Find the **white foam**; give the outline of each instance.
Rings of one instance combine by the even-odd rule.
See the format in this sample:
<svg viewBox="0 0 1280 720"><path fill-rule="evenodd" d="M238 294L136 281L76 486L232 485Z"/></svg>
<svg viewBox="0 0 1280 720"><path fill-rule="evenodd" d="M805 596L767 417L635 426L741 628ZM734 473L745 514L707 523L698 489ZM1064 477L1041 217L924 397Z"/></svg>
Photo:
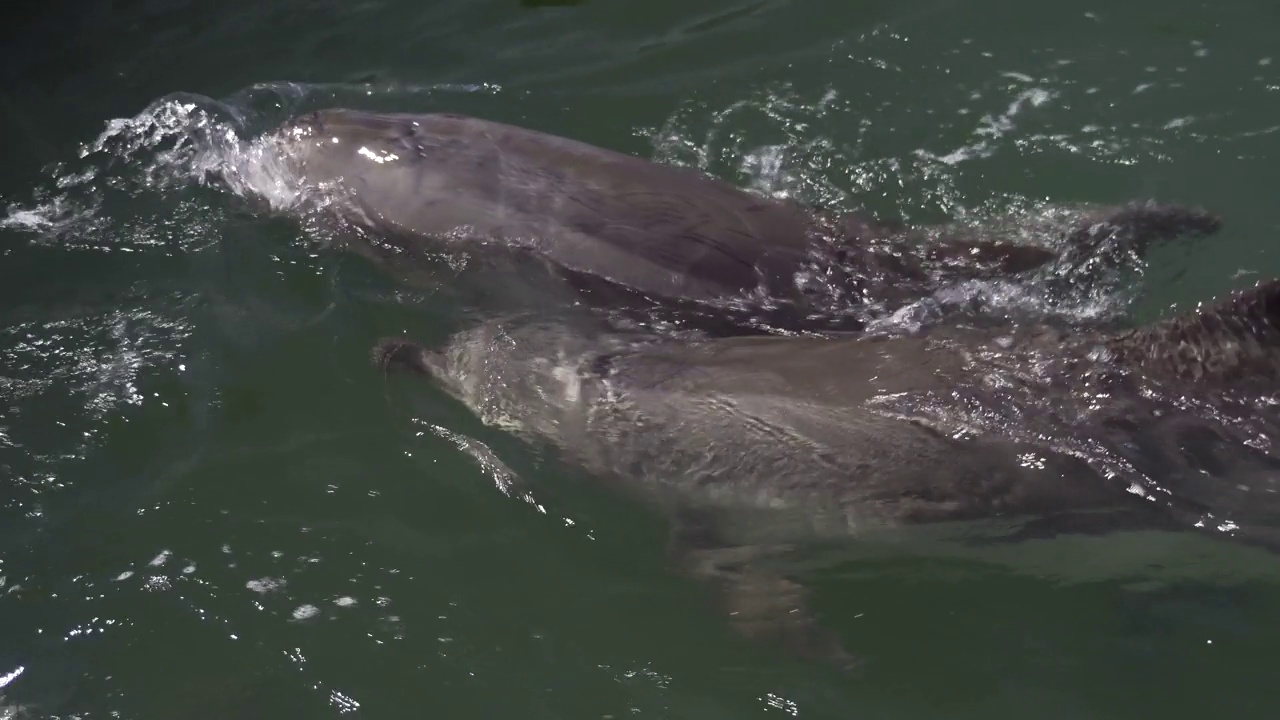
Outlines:
<svg viewBox="0 0 1280 720"><path fill-rule="evenodd" d="M288 583L282 578L262 577L262 578L251 580L246 583L245 587L257 593L264 594L278 590L284 587Z"/></svg>
<svg viewBox="0 0 1280 720"><path fill-rule="evenodd" d="M25 670L25 666L18 666L16 669L0 677L0 688L6 687L19 677Z"/></svg>
<svg viewBox="0 0 1280 720"><path fill-rule="evenodd" d="M294 609L292 616L294 620L300 621L312 618L318 614L319 610L316 606L309 604L304 604Z"/></svg>
<svg viewBox="0 0 1280 720"><path fill-rule="evenodd" d="M18 205L10 205L6 216L0 218L0 229L10 229L43 233L56 233L89 221L93 216L93 208L78 207L66 197L56 197L29 207Z"/></svg>

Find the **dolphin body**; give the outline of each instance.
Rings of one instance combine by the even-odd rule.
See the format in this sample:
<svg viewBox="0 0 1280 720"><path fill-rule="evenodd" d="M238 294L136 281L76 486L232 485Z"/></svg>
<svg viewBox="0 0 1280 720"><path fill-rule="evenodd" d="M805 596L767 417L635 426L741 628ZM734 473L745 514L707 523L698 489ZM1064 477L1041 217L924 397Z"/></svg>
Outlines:
<svg viewBox="0 0 1280 720"><path fill-rule="evenodd" d="M1273 550L1280 546L1265 521L1280 520L1280 458L1257 440L1280 431L1272 397L1280 371L1280 280L1272 280L1192 313L1122 332L1060 331L1044 327L943 325L914 336L857 335L839 338L751 336L680 342L662 338L577 332L572 323L542 317L520 322L493 320L457 334L438 352L402 339L384 339L373 351L376 364L420 372L487 422L550 445L576 464L661 510L672 520L672 553L687 572L719 581L735 627L748 635L773 638L801 655L847 661L845 650L805 611L804 588L760 560L789 548L865 537L887 528L971 528L987 520L1013 524L1015 530L1003 540L1139 528L1193 532L1193 528L1237 528L1235 538Z"/></svg>
<svg viewBox="0 0 1280 720"><path fill-rule="evenodd" d="M1083 263L1104 243L1115 238L1140 250L1153 240L1218 231L1220 220L1207 212L1175 205L1133 204L1091 212L1066 229L1062 251L979 234L928 233L850 213L838 215L787 200L757 195L693 169L668 165L517 126L452 114L386 114L331 108L294 117L269 134L289 170L308 188L321 188L329 211L359 229L371 231L372 242L355 246L369 256L401 267L448 249L505 260L517 255L528 260L521 273L539 266L597 307L663 308L699 312L709 308L715 318L728 318L731 328L721 334L737 334L753 324L793 330L862 330L867 320L931 293L942 281L1021 273L1060 260Z"/></svg>

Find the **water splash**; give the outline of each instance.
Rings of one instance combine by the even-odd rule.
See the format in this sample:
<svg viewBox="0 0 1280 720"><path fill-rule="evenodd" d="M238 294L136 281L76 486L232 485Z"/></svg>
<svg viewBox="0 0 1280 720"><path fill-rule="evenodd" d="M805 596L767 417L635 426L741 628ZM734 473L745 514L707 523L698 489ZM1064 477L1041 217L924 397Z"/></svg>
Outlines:
<svg viewBox="0 0 1280 720"><path fill-rule="evenodd" d="M433 423L414 418L413 423L426 428L428 432L451 443L455 448L475 461L480 467L494 482L496 487L506 496L520 499L543 515L549 514L545 505L536 499L526 482L512 470L484 443ZM576 527L577 523L572 518L565 516L560 519L565 527ZM587 536L591 538L591 533L587 530Z"/></svg>
<svg viewBox="0 0 1280 720"><path fill-rule="evenodd" d="M451 443L456 449L472 458L493 481L495 485L504 495L511 496L525 483L485 444L438 425L415 418L414 423L426 428L429 432ZM545 513L544 509L526 492L522 496L528 502L534 505Z"/></svg>
<svg viewBox="0 0 1280 720"><path fill-rule="evenodd" d="M898 156L875 156L866 145L865 131L877 122L871 108L857 107L833 87L801 93L788 84L769 85L719 108L708 101L691 98L674 111L660 127L643 128L637 133L651 140L656 160L697 168L714 175L726 176L761 194L794 199L805 204L838 212L892 212L909 222L932 205L947 214L943 225L922 225L924 240L950 230L1063 250L1067 231L1099 207L1067 206L1015 194L988 195L970 203L959 188L964 166L1006 150L1026 154L1033 145L1061 147L1072 142L1066 135L1020 130L1027 118L1052 105L1063 93L1047 79L1007 70L997 74L991 95L1005 94L1009 98L1003 111L986 113L959 146L943 150L917 149ZM1106 240L1087 261L1063 260L1025 277L993 280L968 280L944 286L939 292L902 307L871 308L865 315L880 330L916 331L948 307L982 308L982 312L1093 323L1116 319L1134 298L1132 278L1143 273L1146 261L1120 237ZM825 277L805 277L804 281L826 287L833 298L836 290ZM856 140L849 141L849 119L857 109ZM1097 155L1111 152L1097 144L1085 150ZM895 200L886 210L884 200Z"/></svg>
<svg viewBox="0 0 1280 720"><path fill-rule="evenodd" d="M100 222L112 214L102 203L115 193L133 197L172 194L195 187L216 186L237 196L259 200L276 209L294 208L302 198L302 189L264 133L291 115L321 104L409 99L461 93L499 93L502 87L491 83L420 85L390 82L370 83L259 83L221 100L189 93L176 93L158 99L132 117L111 119L94 139L82 145L75 160L46 167L43 183L34 189L32 202L10 204L4 217L0 217L0 229L22 230L52 239Z"/></svg>

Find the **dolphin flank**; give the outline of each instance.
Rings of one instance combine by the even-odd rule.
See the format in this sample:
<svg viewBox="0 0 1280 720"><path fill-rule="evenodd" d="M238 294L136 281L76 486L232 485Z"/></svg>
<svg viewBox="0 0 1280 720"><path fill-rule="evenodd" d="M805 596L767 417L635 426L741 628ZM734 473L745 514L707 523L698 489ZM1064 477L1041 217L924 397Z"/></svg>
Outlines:
<svg viewBox="0 0 1280 720"><path fill-rule="evenodd" d="M1276 511L1278 459L1232 435L1235 426L1219 416L1274 418L1247 398L1270 396L1280 371L1280 280L1272 280L1192 313L1124 332L1061 331L1043 327L940 326L920 336L855 336L835 339L773 336L716 338L696 342L581 332L562 320L492 321L460 333L438 352L402 339L384 339L373 351L376 364L422 372L487 422L552 446L593 474L660 507L674 522L673 546L691 572L721 580L731 604L774 609L741 619L748 634L772 633L800 652L836 658L842 652L803 613L800 587L784 577L743 577L742 551L853 537L884 527L1022 518L1026 536L1132 527L1189 531L1206 518L1235 516L1245 526L1241 539L1280 549L1263 521ZM1138 491L1145 462L1173 492L1166 497ZM1075 450L1099 444L1111 451L1091 458ZM1195 401L1214 406L1214 414L1186 409ZM778 607L750 593L789 598ZM1238 482L1250 472L1249 490Z"/></svg>

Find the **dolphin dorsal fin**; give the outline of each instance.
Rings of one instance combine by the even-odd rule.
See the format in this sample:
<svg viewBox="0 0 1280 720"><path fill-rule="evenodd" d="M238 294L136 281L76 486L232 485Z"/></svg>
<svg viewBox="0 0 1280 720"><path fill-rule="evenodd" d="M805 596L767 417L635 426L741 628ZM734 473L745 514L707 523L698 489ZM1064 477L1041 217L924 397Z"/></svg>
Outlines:
<svg viewBox="0 0 1280 720"><path fill-rule="evenodd" d="M1117 334L1105 342L1114 360L1148 375L1174 377L1184 380L1231 383L1255 379L1274 379L1280 376L1280 278L1260 282L1252 288L1237 291L1209 305L1201 305L1194 311L1166 319L1145 327Z"/></svg>

